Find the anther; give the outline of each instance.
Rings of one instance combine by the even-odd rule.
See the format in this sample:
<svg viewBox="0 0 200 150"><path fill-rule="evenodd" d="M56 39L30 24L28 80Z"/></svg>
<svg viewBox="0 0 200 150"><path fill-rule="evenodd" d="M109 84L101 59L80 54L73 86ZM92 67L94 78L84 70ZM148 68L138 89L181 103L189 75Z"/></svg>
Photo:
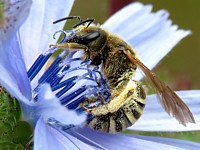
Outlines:
<svg viewBox="0 0 200 150"><path fill-rule="evenodd" d="M80 88L74 92L68 95L60 100L62 105L65 105L79 95L87 90L87 86L84 86Z"/></svg>
<svg viewBox="0 0 200 150"><path fill-rule="evenodd" d="M52 54L50 53L47 55L45 55L41 54L34 63L28 71L27 74L31 82L34 78L43 67L44 65L48 60Z"/></svg>

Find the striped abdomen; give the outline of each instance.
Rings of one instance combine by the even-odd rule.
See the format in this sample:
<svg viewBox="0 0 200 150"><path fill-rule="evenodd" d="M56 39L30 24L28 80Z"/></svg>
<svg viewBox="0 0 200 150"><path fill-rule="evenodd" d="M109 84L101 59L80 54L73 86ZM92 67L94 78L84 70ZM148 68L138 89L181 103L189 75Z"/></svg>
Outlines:
<svg viewBox="0 0 200 150"><path fill-rule="evenodd" d="M87 127L88 126L96 130L113 133L122 131L132 125L138 120L142 113L145 105L146 99L145 101L146 96L143 89L138 81L134 81L130 79L131 80L125 81L126 83L122 85L120 85L113 90L111 98L109 102L103 105L100 105L90 109L86 110L87 111L95 117L87 123Z"/></svg>

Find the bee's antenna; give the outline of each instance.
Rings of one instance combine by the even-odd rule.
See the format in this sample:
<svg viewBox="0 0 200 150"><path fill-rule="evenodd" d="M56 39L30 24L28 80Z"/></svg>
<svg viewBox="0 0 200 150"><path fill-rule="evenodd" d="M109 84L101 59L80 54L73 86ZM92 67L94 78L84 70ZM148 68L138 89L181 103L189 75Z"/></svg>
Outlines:
<svg viewBox="0 0 200 150"><path fill-rule="evenodd" d="M82 20L80 16L68 16L70 17L65 17L57 20L52 23L55 24L62 21L72 19L78 19L81 23L82 21Z"/></svg>
<svg viewBox="0 0 200 150"><path fill-rule="evenodd" d="M87 19L83 21L82 21L72 27L75 28L79 26L88 22L87 27L89 27L89 25L93 22L94 22L95 19Z"/></svg>
<svg viewBox="0 0 200 150"><path fill-rule="evenodd" d="M87 19L82 21L81 17L79 16L68 16L70 17L65 17L57 20L52 23L55 24L65 20L74 19L78 19L79 20L79 24L78 22L77 24L72 27L75 28L83 24L88 23L87 26L88 28L89 26L92 22L94 22L95 19Z"/></svg>

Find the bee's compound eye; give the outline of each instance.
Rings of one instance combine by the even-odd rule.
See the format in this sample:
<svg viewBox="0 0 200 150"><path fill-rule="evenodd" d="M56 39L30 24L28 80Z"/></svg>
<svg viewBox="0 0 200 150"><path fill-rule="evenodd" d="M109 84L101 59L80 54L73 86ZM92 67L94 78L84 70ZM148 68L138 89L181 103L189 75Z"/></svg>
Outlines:
<svg viewBox="0 0 200 150"><path fill-rule="evenodd" d="M83 44L87 44L97 39L100 35L100 33L98 32L89 32L91 33L87 33L82 36L78 38L78 43Z"/></svg>

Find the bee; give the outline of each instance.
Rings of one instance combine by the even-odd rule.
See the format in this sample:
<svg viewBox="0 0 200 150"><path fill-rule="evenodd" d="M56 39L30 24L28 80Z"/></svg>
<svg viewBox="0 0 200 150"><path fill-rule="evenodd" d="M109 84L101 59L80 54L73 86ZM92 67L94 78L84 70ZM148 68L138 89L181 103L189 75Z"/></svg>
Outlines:
<svg viewBox="0 0 200 150"><path fill-rule="evenodd" d="M140 61L136 53L132 47L120 37L114 34L110 33L104 29L99 25L94 24L94 19L89 19L83 20L78 16L73 16L60 19L54 22L55 23L65 20L77 18L80 22L72 27L75 33L75 36L67 42L60 44L52 44L59 48L70 48L71 50L80 49L84 50L84 55L83 59L90 59L91 61L90 65L98 66L101 65L101 72L106 80L111 93L109 100L99 105L91 107L85 107L86 105L98 100L95 98L89 98L81 103L80 106L85 109L86 112L94 117L85 124L95 130L112 133L119 132L127 128L135 123L139 119L142 114L146 101L146 94L140 82L136 81L132 79L138 67L143 71L145 75L149 82L153 86L159 97L159 101L167 113L172 116L176 118L179 122L185 126L187 122L195 123L195 121L192 113L188 107L181 99L167 84L162 81L149 69Z"/></svg>

